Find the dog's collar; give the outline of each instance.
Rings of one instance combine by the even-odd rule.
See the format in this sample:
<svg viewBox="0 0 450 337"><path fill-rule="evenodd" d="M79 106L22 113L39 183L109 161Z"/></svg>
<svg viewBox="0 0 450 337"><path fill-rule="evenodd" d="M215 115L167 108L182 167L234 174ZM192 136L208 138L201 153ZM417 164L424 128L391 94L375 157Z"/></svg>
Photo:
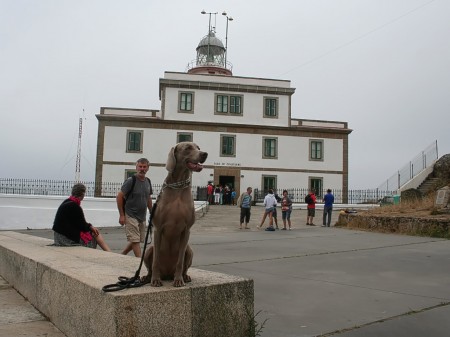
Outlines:
<svg viewBox="0 0 450 337"><path fill-rule="evenodd" d="M163 186L163 188L168 187L174 189L183 189L189 187L191 182L191 178L189 176L189 178L183 181L171 183L169 184L164 181Z"/></svg>

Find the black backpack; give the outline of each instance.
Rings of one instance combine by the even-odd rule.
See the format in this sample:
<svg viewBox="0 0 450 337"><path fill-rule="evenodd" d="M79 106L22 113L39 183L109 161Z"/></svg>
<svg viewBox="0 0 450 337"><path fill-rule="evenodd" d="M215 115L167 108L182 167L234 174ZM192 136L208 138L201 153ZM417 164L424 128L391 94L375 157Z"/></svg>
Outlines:
<svg viewBox="0 0 450 337"><path fill-rule="evenodd" d="M314 203L313 202L313 200L310 194L307 194L305 197L305 203L310 204Z"/></svg>

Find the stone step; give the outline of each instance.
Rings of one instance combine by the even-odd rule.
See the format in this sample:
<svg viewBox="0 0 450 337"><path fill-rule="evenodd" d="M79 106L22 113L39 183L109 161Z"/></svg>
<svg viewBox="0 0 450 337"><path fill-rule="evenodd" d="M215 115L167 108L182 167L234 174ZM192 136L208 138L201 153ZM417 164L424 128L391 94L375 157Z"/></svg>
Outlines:
<svg viewBox="0 0 450 337"><path fill-rule="evenodd" d="M428 177L418 188L418 189L422 194L426 194L430 192L430 190L434 187L436 183L439 179L434 177Z"/></svg>

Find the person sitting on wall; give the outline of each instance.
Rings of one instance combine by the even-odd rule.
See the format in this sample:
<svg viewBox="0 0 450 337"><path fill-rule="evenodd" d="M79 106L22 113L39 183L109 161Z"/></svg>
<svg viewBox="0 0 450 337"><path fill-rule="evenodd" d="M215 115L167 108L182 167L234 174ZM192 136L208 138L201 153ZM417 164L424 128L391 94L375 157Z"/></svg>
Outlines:
<svg viewBox="0 0 450 337"><path fill-rule="evenodd" d="M78 183L72 187L71 196L62 202L57 211L55 217L54 224L52 228L54 232L54 244L57 246L75 246L79 245L96 249L97 244L105 251L111 251L109 247L104 240L97 228L86 222L83 210L80 205L85 196L86 188L84 184Z"/></svg>

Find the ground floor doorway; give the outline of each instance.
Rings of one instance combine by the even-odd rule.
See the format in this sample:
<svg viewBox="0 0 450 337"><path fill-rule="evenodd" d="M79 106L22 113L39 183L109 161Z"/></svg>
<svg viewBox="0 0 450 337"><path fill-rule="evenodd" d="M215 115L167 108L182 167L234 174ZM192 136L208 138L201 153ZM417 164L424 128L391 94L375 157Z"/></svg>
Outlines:
<svg viewBox="0 0 450 337"><path fill-rule="evenodd" d="M235 188L235 177L233 176L225 176L221 175L220 177L219 175L219 185L221 185L223 187L227 186L231 189Z"/></svg>
<svg viewBox="0 0 450 337"><path fill-rule="evenodd" d="M241 195L240 194L240 169L236 168L218 167L214 169L214 186L221 185L224 189L227 185L230 190L230 194L234 190L237 196ZM232 204L232 199L231 202Z"/></svg>

